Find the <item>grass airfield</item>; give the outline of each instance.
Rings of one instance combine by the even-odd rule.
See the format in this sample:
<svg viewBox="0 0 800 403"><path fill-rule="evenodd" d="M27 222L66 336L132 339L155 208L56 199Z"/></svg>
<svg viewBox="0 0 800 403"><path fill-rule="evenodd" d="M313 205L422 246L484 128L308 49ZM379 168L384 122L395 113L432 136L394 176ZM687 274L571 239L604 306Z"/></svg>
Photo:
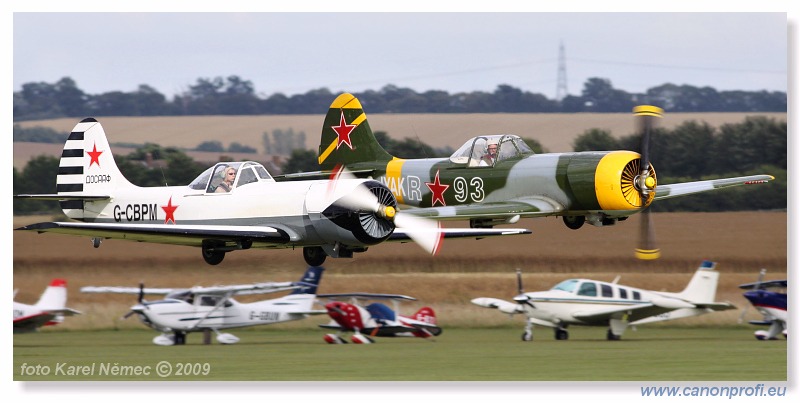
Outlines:
<svg viewBox="0 0 800 403"><path fill-rule="evenodd" d="M448 328L434 341L412 338L376 338L372 345L328 345L322 339L325 329L267 327L232 330L241 340L237 345L202 344L202 333L189 334L186 346L155 346L150 342L157 333L150 330L94 331L44 331L33 334L14 335L14 381L382 381L523 381L542 382L565 381L741 381L787 382L787 340L760 342L752 338L752 329L745 325L724 327L640 326L636 331L628 330L620 341L606 341L603 327L571 327L569 341L555 341L551 329L536 328L533 342L521 342L522 320L517 325L495 328ZM90 374L69 374L71 368L95 366ZM165 376L156 373L160 362L169 363L172 372ZM143 368L137 376L132 368ZM21 374L24 365L28 374Z"/></svg>

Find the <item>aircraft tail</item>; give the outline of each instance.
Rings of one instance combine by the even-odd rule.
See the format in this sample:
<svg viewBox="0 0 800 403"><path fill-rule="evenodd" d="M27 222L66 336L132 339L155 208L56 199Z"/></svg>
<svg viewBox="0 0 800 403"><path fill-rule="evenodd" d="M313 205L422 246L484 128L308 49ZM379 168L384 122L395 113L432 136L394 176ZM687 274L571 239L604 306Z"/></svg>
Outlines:
<svg viewBox="0 0 800 403"><path fill-rule="evenodd" d="M86 118L76 125L70 134L66 142L60 159L56 187L62 209L69 218L83 219L84 203L99 199L106 199L110 197L114 189L134 186L123 176L118 167L111 152L109 144L101 124L93 118Z"/></svg>
<svg viewBox="0 0 800 403"><path fill-rule="evenodd" d="M299 288L294 290L290 295L303 294L316 294L320 282L324 271L324 267L310 266L306 271L299 281L305 284Z"/></svg>
<svg viewBox="0 0 800 403"><path fill-rule="evenodd" d="M62 279L53 279L48 287L44 291L35 305L35 307L41 310L55 310L62 309L66 307L67 294L66 281Z"/></svg>
<svg viewBox="0 0 800 403"><path fill-rule="evenodd" d="M693 303L714 303L719 276L719 272L715 270L716 263L707 260L702 262L700 266L684 290L676 295L677 296Z"/></svg>
<svg viewBox="0 0 800 403"><path fill-rule="evenodd" d="M359 100L351 94L343 93L334 100L325 118L321 133L321 138L318 153L318 162L321 170L329 170L340 164L347 166L361 162L387 162L395 158L381 147L373 134Z"/></svg>

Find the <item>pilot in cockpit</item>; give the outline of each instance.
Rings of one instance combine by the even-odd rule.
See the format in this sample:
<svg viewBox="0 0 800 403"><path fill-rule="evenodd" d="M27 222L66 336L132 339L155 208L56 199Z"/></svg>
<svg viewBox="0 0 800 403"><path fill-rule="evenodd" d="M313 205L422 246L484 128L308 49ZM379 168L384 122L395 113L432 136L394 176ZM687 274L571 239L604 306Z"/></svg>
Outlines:
<svg viewBox="0 0 800 403"><path fill-rule="evenodd" d="M480 166L493 166L497 159L498 144L496 140L490 140L487 145L487 151L485 155L481 159Z"/></svg>
<svg viewBox="0 0 800 403"><path fill-rule="evenodd" d="M224 169L224 176L222 181L217 187L215 191L217 193L222 193L229 192L232 190L235 178L236 178L236 169L230 166Z"/></svg>

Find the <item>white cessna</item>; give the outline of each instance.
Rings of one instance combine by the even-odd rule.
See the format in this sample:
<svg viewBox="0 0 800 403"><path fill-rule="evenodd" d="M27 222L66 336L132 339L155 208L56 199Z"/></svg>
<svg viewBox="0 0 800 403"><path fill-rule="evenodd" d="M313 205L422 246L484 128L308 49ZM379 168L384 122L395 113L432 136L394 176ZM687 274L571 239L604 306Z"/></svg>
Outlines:
<svg viewBox="0 0 800 403"><path fill-rule="evenodd" d="M715 262L704 261L683 291L678 293L645 290L618 284L586 279L569 279L558 284L548 291L522 293L521 272L517 270L519 295L514 298L514 303L494 298L475 298L471 303L488 308L495 308L507 314L525 314L528 320L521 340L530 342L533 338L533 325L539 325L554 328L556 340L568 340L567 326L572 325L608 327L607 340L619 340L628 326L702 315L716 311L736 309L731 303L714 302L719 275L714 269Z"/></svg>
<svg viewBox="0 0 800 403"><path fill-rule="evenodd" d="M238 328L251 326L272 324L303 319L311 315L327 314L325 309L314 310L313 305L316 300L316 292L324 270L322 267L309 267L299 282L273 282L238 285L203 287L194 287L190 289L183 289L132 287L102 287L88 286L80 289L85 293L110 293L139 294L139 301L125 317L136 313L144 324L163 333L153 339L153 343L159 345L180 345L185 344L187 334L193 332L217 333L217 341L221 344L233 344L238 342L240 338L228 333L219 333L220 329ZM233 299L233 295L247 295L272 293L293 290L289 295L278 298L248 303L241 303ZM143 298L145 294L154 294L167 295L163 300L147 301ZM204 341L207 345L210 341L207 336Z"/></svg>
<svg viewBox="0 0 800 403"><path fill-rule="evenodd" d="M187 186L139 187L129 182L118 169L102 126L94 118L87 118L76 125L66 141L59 164L55 194L15 195L21 198L59 201L64 214L75 221L38 223L16 229L86 236L91 237L96 248L104 238L200 247L205 262L218 265L229 251L256 248L303 248L304 259L311 266L320 266L327 257L352 257L354 252L365 252L368 247L386 241L415 241L433 255L438 251L442 238L468 237L473 238L502 235L529 234L530 230L518 229L441 228L437 222L396 211L397 200L385 185L373 180L349 178L285 182L276 182L262 165L255 162L218 163L201 174Z"/></svg>

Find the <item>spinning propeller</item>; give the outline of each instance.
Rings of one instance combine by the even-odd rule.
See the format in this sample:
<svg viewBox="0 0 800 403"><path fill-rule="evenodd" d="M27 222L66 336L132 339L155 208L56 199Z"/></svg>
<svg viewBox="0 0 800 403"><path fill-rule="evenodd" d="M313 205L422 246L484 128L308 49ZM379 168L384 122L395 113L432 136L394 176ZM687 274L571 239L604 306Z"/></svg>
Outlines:
<svg viewBox="0 0 800 403"><path fill-rule="evenodd" d="M396 202L392 194L378 191L376 195L371 189L365 186L358 186L355 190L335 200L335 204L341 207L357 211L365 211L374 213L387 220L393 222L395 227L403 229L406 234L427 252L434 255L438 252L444 235L439 222L434 220L415 216L398 211L394 206ZM346 179L358 179L342 165L336 165L331 176L331 182L328 191L329 197L333 197L337 180ZM376 223L372 225L380 225Z"/></svg>
<svg viewBox="0 0 800 403"><path fill-rule="evenodd" d="M139 292L137 302L141 305L148 309L147 306L144 302L144 284L140 282L139 288ZM123 316L123 319L126 319L136 313L133 309Z"/></svg>
<svg viewBox="0 0 800 403"><path fill-rule="evenodd" d="M663 109L653 106L636 106L633 114L639 118L641 136L640 167L638 175L635 182L635 186L639 194L641 211L639 244L635 252L637 258L644 260L653 260L660 258L660 249L656 246L654 229L650 212L650 203L655 196L656 182L655 172L650 163L650 137L653 130L654 120L662 117Z"/></svg>

